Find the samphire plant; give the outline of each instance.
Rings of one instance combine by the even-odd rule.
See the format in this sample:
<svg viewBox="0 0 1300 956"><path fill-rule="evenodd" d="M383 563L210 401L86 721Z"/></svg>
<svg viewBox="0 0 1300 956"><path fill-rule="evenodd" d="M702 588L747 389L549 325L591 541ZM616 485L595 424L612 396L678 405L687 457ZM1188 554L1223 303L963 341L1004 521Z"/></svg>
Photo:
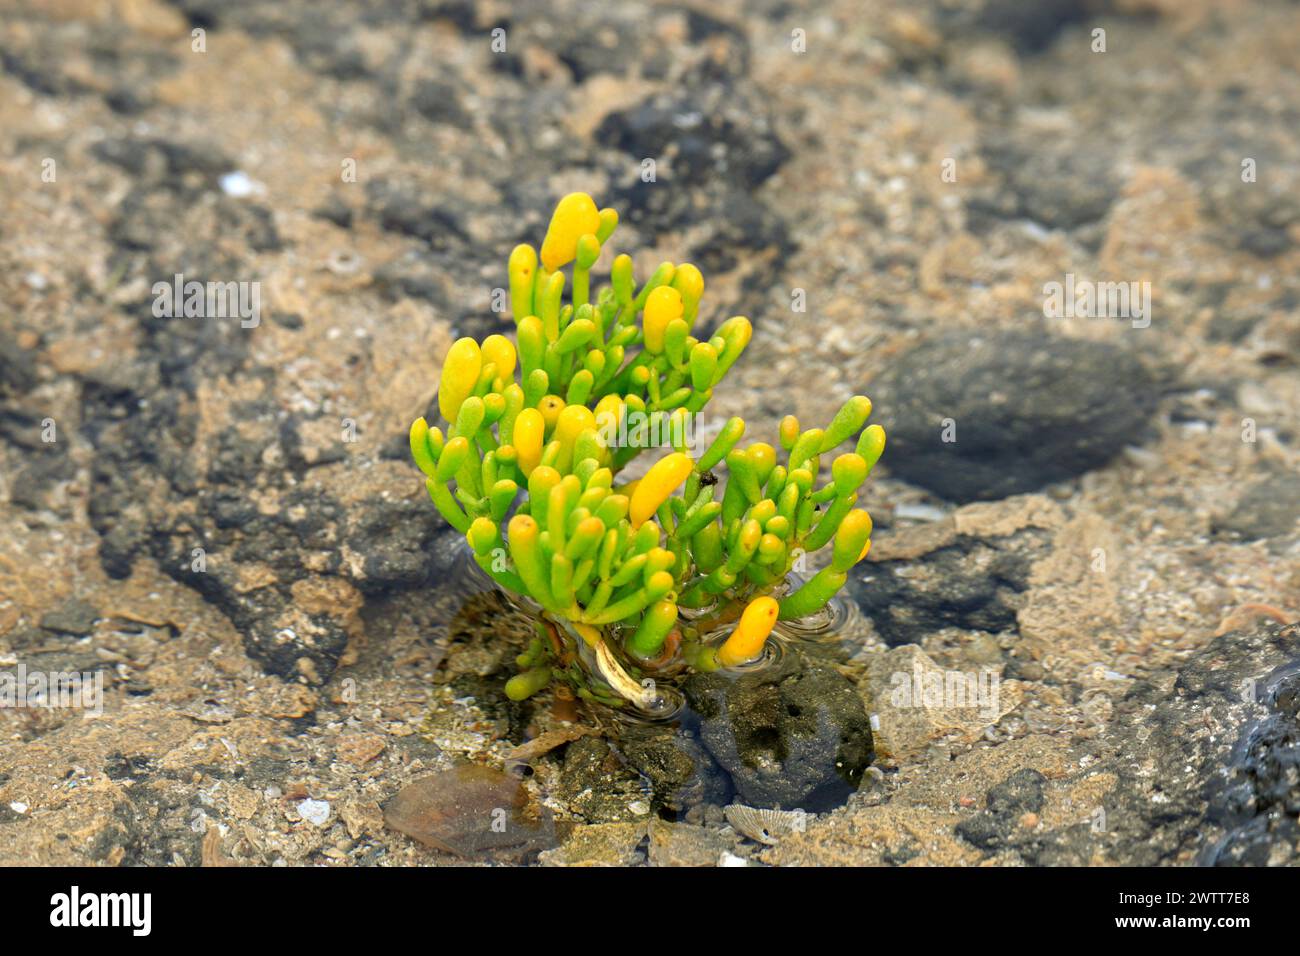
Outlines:
<svg viewBox="0 0 1300 956"><path fill-rule="evenodd" d="M884 430L868 423L872 402L860 395L848 400L825 428L803 428L793 415L780 421L778 449L762 442L740 446L746 423L732 417L699 456L693 456L694 420L749 343L753 329L745 316L730 317L709 334L696 334L705 279L694 265L663 262L639 289L626 253L612 260L609 285L593 295L591 273L619 220L581 192L559 201L539 251L523 243L509 255L509 294L518 344L501 335L458 339L446 354L437 401L446 431L418 418L410 428L410 447L434 504L451 525L465 534L476 561L502 588L534 603L538 634L517 661L522 671L506 683L508 696L520 700L557 681L586 698L652 709L656 702L653 675L742 666L760 658L776 620L798 619L821 610L845 582L848 570L868 553L872 523L867 511L855 509L859 490L884 449ZM792 591L786 577L803 556L831 546L829 563ZM653 443L660 456L639 480L620 482L620 472Z"/></svg>

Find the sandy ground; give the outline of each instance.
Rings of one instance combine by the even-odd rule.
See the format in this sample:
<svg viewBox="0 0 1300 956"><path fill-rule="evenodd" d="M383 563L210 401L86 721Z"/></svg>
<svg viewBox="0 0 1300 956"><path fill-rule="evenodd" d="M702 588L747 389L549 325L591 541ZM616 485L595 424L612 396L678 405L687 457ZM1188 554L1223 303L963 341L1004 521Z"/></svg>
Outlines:
<svg viewBox="0 0 1300 956"><path fill-rule="evenodd" d="M0 862L180 865L541 863L929 865L1295 863L1296 782L1230 763L1229 748L1247 729L1276 726L1276 754L1287 754L1286 693L1300 638L1280 625L1300 618L1300 144L1293 46L1300 10L1282 2L949 2L540 5L526 13L501 3L0 2L0 671L100 673L103 710L0 708ZM878 759L858 794L767 847L728 824L716 791L671 808L610 715L507 702L499 690L518 630L505 616L466 613L454 538L433 512L404 450L406 425L430 405L442 352L454 337L505 328L489 306L514 242L539 239L553 201L575 188L623 211L617 242L645 275L661 257L698 262L708 278L705 317L752 316L756 337L709 414L743 414L758 436L789 412L824 422L851 393L871 394L885 426L922 436L883 461L866 499L880 529L868 566L848 590L858 615L831 656L873 714ZM530 769L516 788L526 817L550 821L526 845L441 851L386 825L383 808L405 786L467 763ZM154 316L152 285L174 276L261 283L261 323ZM1044 285L1064 278L1150 283L1149 320L1046 317ZM989 671L1001 682L991 708L900 700L896 675ZM1022 486L988 501L960 456L1003 454ZM948 336L958 343L949 375L899 376L917 349ZM1104 415L1059 417L1081 387ZM952 448L925 439L951 417L959 432ZM1037 353L1051 359L1040 391L1026 386ZM1228 811L1216 786L1254 787ZM985 415L1016 427L981 432Z"/></svg>

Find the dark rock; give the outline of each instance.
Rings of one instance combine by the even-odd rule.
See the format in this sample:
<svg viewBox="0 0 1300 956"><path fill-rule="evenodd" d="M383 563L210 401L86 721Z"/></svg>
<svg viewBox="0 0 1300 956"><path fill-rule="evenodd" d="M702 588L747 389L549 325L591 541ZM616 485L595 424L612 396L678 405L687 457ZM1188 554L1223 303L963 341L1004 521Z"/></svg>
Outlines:
<svg viewBox="0 0 1300 956"><path fill-rule="evenodd" d="M1006 839L1006 823L986 812L982 812L957 824L955 830L958 836L980 849L991 851L997 849Z"/></svg>
<svg viewBox="0 0 1300 956"><path fill-rule="evenodd" d="M954 831L961 837L981 849L993 851L1010 841L1020 825L1020 818L1026 813L1042 811L1045 801L1043 790L1047 778L1033 768L1025 768L1017 771L988 791L986 809L957 825Z"/></svg>
<svg viewBox="0 0 1300 956"><path fill-rule="evenodd" d="M1113 157L1107 150L1091 146L1080 147L1077 141L1054 144L1037 135L1028 137L1011 131L985 143L982 148L990 170L1002 177L1005 191L992 197L979 197L988 213L1003 219L1027 219L1052 228L1070 229L1101 220L1117 197L1120 183L1113 167Z"/></svg>
<svg viewBox="0 0 1300 956"><path fill-rule="evenodd" d="M119 87L105 95L105 103L116 113L126 116L134 116L144 112L153 104L151 99L141 95L140 91L129 87Z"/></svg>
<svg viewBox="0 0 1300 956"><path fill-rule="evenodd" d="M60 484L75 479L76 464L68 453L69 444L59 422L55 423L55 441L44 441L45 431L43 413L32 408L0 403L0 440L20 450L17 464L8 482L10 503L34 511L49 510L63 515L69 512L70 506L66 496L53 493Z"/></svg>
<svg viewBox="0 0 1300 956"><path fill-rule="evenodd" d="M646 730L631 727L618 742L619 749L628 762L649 781L652 794L652 809L680 814L691 807L704 804L722 805L731 795L731 781L693 734L658 728Z"/></svg>
<svg viewBox="0 0 1300 956"><path fill-rule="evenodd" d="M1138 442L1149 425L1160 391L1154 378L1132 354L1109 345L1020 332L981 335L951 334L917 346L898 361L881 384L891 400L880 405L887 410L889 443L884 461L892 473L953 501L1002 498L1070 478L1102 465L1128 444ZM952 424L956 440L944 441L948 419Z"/></svg>
<svg viewBox="0 0 1300 956"><path fill-rule="evenodd" d="M410 99L411 106L421 115L432 122L456 125L467 122L467 116L460 103L456 87L452 83L439 80L427 79L417 83Z"/></svg>
<svg viewBox="0 0 1300 956"><path fill-rule="evenodd" d="M832 669L789 652L779 663L753 672L695 674L682 685L693 710L699 715L701 740L718 763L729 773L740 797L747 805L819 812L842 805L857 788L874 752L870 725L861 700L852 683Z"/></svg>
<svg viewBox="0 0 1300 956"><path fill-rule="evenodd" d="M1115 857L1134 867L1196 862L1206 865L1296 865L1300 860L1300 722L1300 624L1268 625L1215 637L1184 665L1170 691L1167 681L1155 680L1139 685L1118 705L1116 717L1101 741L1119 755L1101 770L1119 775L1119 784L1105 799L1106 833Z"/></svg>
<svg viewBox="0 0 1300 956"><path fill-rule="evenodd" d="M1278 227L1245 230L1238 237L1238 244L1240 248L1260 258L1273 258L1287 251L1292 245L1289 233L1285 229Z"/></svg>
<svg viewBox="0 0 1300 956"><path fill-rule="evenodd" d="M1043 774L1027 767L1016 772L987 792L987 806L990 813L1000 816L1015 815L1041 811L1044 804L1043 788L1046 780Z"/></svg>
<svg viewBox="0 0 1300 956"><path fill-rule="evenodd" d="M22 347L8 330L0 330L0 394L8 392L21 394L29 391L36 385L35 356L31 350Z"/></svg>
<svg viewBox="0 0 1300 956"><path fill-rule="evenodd" d="M708 94L704 103L699 97L685 96L674 99L661 97L606 117L596 132L596 141L618 147L638 161L648 158L669 158L675 184L698 185L711 180L726 180L744 189L754 189L765 181L789 158L790 151L774 133L765 111L749 112L729 102L725 90L716 95Z"/></svg>
<svg viewBox="0 0 1300 956"><path fill-rule="evenodd" d="M980 7L975 23L979 28L1005 37L1022 53L1033 53L1042 51L1051 45L1062 30L1071 25L1084 21L1090 15L1090 4L1084 0L1043 0L1033 3L1024 3L1017 0L986 0Z"/></svg>
<svg viewBox="0 0 1300 956"><path fill-rule="evenodd" d="M1041 529L1027 529L1005 539L989 540L960 537L944 547L915 558L870 562L858 565L848 581L848 589L865 614L871 617L880 636L891 646L922 642L926 636L947 626L995 633L1016 628L1016 613L1023 603L1020 595L1028 589L1029 572L1036 554L1044 549L1051 536Z"/></svg>
<svg viewBox="0 0 1300 956"><path fill-rule="evenodd" d="M374 503L362 513L352 515L346 533L349 546L365 557L359 569L352 569L353 580L363 590L369 592L408 588L428 584L441 566L438 551L430 546L431 541L448 528L444 519L421 501L389 500Z"/></svg>
<svg viewBox="0 0 1300 956"><path fill-rule="evenodd" d="M43 419L32 410L16 403L0 405L0 438L25 452L32 452L44 449L56 454L60 450L57 442L48 443L43 440Z"/></svg>
<svg viewBox="0 0 1300 956"><path fill-rule="evenodd" d="M1300 174L1294 142L1272 141L1261 126L1241 123L1241 117L1255 116L1255 123L1268 124L1269 110L1261 103L1223 105L1221 112L1226 127L1216 137L1189 141L1180 166L1196 184L1210 223L1217 223L1224 239L1248 253L1268 260L1292 248L1291 231L1300 220ZM1243 182L1240 169L1244 156L1254 160L1260 173L1258 182Z"/></svg>
<svg viewBox="0 0 1300 956"><path fill-rule="evenodd" d="M1289 472L1280 472L1255 483L1246 490L1230 513L1215 522L1215 531L1247 540L1286 536L1296 532L1296 521L1300 519L1300 475Z"/></svg>
<svg viewBox="0 0 1300 956"><path fill-rule="evenodd" d="M644 41L643 27L631 18L619 19L606 15L593 21L582 31L560 31L555 40L555 55L569 68L575 83L583 83L594 74L603 73L625 75L630 67L639 57Z"/></svg>
<svg viewBox="0 0 1300 956"><path fill-rule="evenodd" d="M605 739L588 736L573 742L566 747L557 792L565 801L566 806L590 823L606 823L630 820L629 804L644 797L643 786L638 773L625 762Z"/></svg>
<svg viewBox="0 0 1300 956"><path fill-rule="evenodd" d="M354 210L338 196L332 194L312 213L320 218L333 223L341 228L351 229L354 221Z"/></svg>
<svg viewBox="0 0 1300 956"><path fill-rule="evenodd" d="M367 184L367 198L371 211L383 229L422 239L435 249L444 250L467 241L467 234L460 214L449 205L446 197L430 197L402 185L383 180Z"/></svg>
<svg viewBox="0 0 1300 956"><path fill-rule="evenodd" d="M46 630L81 636L89 634L93 631L95 622L100 615L96 608L83 600L75 598L66 602L58 608L47 613L41 618L40 626Z"/></svg>
<svg viewBox="0 0 1300 956"><path fill-rule="evenodd" d="M94 146L92 150L97 157L118 166L134 176L157 181L175 180L188 174L196 174L214 180L217 176L236 168L236 164L214 147L206 145L201 146L163 139L143 139L128 137L104 140Z"/></svg>

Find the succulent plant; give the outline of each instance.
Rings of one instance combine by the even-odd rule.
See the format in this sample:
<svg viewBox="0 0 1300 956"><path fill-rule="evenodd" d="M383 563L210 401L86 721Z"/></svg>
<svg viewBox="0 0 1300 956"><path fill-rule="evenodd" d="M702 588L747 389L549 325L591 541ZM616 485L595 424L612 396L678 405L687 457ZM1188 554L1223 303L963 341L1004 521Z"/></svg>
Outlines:
<svg viewBox="0 0 1300 956"><path fill-rule="evenodd" d="M591 272L618 223L618 214L577 192L559 201L539 251L519 244L509 257L509 295L518 344L501 335L456 340L445 357L437 400L446 431L418 418L410 428L410 447L435 507L467 540L477 563L500 586L532 604L538 619L537 637L517 660L522 671L507 683L508 696L519 700L557 681L586 698L651 707L654 674L741 666L760 657L776 621L801 618L823 609L870 548L871 518L856 505L860 489L884 448L884 429L867 423L872 403L861 395L848 400L825 428L803 429L793 415L780 421L779 447L757 442L742 447L744 420L731 417L704 451L693 458L692 425L749 342L753 329L745 316L730 317L706 337L696 334L705 279L694 265L663 262L638 289L627 254L612 259L608 286L592 295ZM803 556L830 545L829 564L792 591L786 577ZM620 472L648 447L671 446L638 480L619 483ZM735 623L718 647L702 638ZM823 460L852 440L856 448Z"/></svg>

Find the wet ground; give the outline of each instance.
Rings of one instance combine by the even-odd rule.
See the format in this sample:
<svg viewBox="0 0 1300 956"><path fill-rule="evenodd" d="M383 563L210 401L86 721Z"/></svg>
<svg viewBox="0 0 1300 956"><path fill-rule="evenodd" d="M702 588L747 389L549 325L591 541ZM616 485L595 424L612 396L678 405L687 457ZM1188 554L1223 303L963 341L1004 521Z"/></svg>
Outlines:
<svg viewBox="0 0 1300 956"><path fill-rule="evenodd" d="M0 2L0 672L102 674L104 711L0 707L0 862L173 865L544 863L970 865L1296 863L1295 711L1300 609L1300 81L1293 68L1300 9L1284 2L952 2L531 5L456 2ZM769 820L772 844L733 811L739 774L708 735L644 729L547 699L512 705L501 692L521 626L500 608L466 601L459 552L406 458L405 426L430 405L442 352L454 337L504 329L489 305L513 244L538 239L555 198L577 188L624 213L617 239L645 275L662 257L696 262L707 276L705 319L750 314L756 337L709 410L771 434L782 414L825 420L853 392L870 394L892 440L867 496L878 529L871 558L846 589L859 617L806 665L849 680L874 728L874 762L842 807ZM259 323L157 315L153 285L186 279L261 283ZM1134 307L1102 319L1051 312L1046 284L1137 282ZM985 682L976 703L925 690L953 673ZM481 824L504 807L511 840Z"/></svg>

